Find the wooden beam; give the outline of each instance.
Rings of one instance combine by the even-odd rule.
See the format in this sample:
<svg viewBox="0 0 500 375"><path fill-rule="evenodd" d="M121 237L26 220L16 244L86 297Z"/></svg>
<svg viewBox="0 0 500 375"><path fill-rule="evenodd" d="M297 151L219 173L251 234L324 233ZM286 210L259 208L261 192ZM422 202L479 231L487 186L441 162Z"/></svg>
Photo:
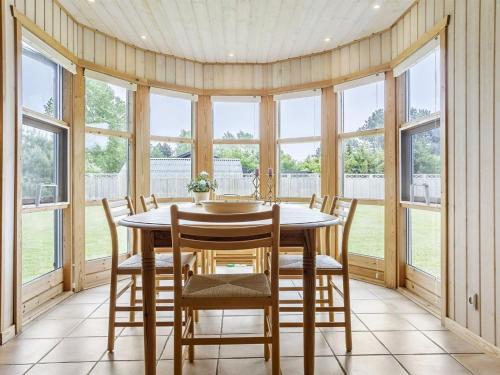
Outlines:
<svg viewBox="0 0 500 375"><path fill-rule="evenodd" d="M398 286L397 279L397 256L398 218L397 214L398 210L397 177L398 149L397 151L398 133L396 118L396 81L391 71L386 73L384 85L385 89L384 137L384 156L385 192L384 196L385 200L385 234L384 238L385 258L385 285L390 288L395 288Z"/></svg>
<svg viewBox="0 0 500 375"><path fill-rule="evenodd" d="M139 85L135 93L134 130L135 143L131 146L135 146L134 154L135 158L135 166L132 180L135 185L134 192L134 197L136 212L142 212L142 206L140 202L140 195L148 196L150 193L150 168L149 164L150 156L150 100L149 96L150 90L149 86Z"/></svg>
<svg viewBox="0 0 500 375"><path fill-rule="evenodd" d="M196 136L195 139L195 157L191 159L196 161L194 168L197 175L202 171L207 171L213 178L213 135L212 112L212 108L211 97L203 95L198 97L197 107L197 111L195 131Z"/></svg>
<svg viewBox="0 0 500 375"><path fill-rule="evenodd" d="M321 195L328 195L332 198L336 192L336 167L335 165L337 149L336 144L336 123L335 119L336 109L336 95L333 91L332 87L322 88L322 94L321 105L322 109L321 126Z"/></svg>
<svg viewBox="0 0 500 375"><path fill-rule="evenodd" d="M260 107L260 172L261 170L260 180L261 194L263 195L267 194L267 172L268 168L272 168L275 172L273 178L273 185L276 189L277 152L276 150L277 142L276 107L276 103L271 95L262 97Z"/></svg>
<svg viewBox="0 0 500 375"><path fill-rule="evenodd" d="M73 287L75 291L79 291L83 289L85 277L85 175L85 79L83 73L83 68L77 67L77 73L73 78L73 111L71 131L72 144L71 163L72 178L71 182L72 222L73 275Z"/></svg>

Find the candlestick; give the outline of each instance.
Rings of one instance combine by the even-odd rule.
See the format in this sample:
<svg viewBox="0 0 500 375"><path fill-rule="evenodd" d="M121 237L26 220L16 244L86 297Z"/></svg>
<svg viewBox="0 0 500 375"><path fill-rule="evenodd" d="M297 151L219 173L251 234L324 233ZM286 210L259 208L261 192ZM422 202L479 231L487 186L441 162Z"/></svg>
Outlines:
<svg viewBox="0 0 500 375"><path fill-rule="evenodd" d="M273 169L272 168L268 168L268 176L271 177L273 176Z"/></svg>

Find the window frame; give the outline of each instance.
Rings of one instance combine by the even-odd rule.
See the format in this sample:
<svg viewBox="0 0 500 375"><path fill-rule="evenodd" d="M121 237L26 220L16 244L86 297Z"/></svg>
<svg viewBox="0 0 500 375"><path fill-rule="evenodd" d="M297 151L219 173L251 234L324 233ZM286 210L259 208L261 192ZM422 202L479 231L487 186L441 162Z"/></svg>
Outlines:
<svg viewBox="0 0 500 375"><path fill-rule="evenodd" d="M280 157L281 145L294 144L319 143L320 151L320 163L322 159L324 151L322 147L322 130L321 121L323 109L322 106L322 93L320 89L314 89L314 90L307 92L288 93L275 96L276 108L276 169L275 173L276 177L276 189L275 194L279 201L290 202L308 202L312 197L284 196L280 195L281 167L280 169L281 163ZM290 137L282 138L281 135L281 101L289 99L296 99L314 96L320 97L320 112L319 116L320 120L320 125L319 129L320 135L316 136L300 137ZM320 191L313 193L323 195L321 179L323 178L321 169L320 171Z"/></svg>
<svg viewBox="0 0 500 375"><path fill-rule="evenodd" d="M150 94L158 95L175 98L180 98L190 100L191 104L191 137L189 138L169 136L152 135L150 129L149 136L149 148L152 142L168 143L189 144L191 147L191 171L190 175L193 179L195 172L196 148L196 124L197 102L197 96L166 90L151 87ZM174 201L191 201L192 199L186 189L186 196L182 197L169 197L157 196L158 202L162 203ZM150 167L151 155L148 161Z"/></svg>

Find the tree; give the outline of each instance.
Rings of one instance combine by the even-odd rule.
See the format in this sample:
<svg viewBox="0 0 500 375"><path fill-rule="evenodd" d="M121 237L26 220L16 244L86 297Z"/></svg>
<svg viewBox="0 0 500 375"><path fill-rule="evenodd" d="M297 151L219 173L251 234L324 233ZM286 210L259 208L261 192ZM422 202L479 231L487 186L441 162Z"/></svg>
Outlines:
<svg viewBox="0 0 500 375"><path fill-rule="evenodd" d="M159 142L152 146L151 145L150 156L152 158L169 158L173 156L173 151L171 147L168 143Z"/></svg>

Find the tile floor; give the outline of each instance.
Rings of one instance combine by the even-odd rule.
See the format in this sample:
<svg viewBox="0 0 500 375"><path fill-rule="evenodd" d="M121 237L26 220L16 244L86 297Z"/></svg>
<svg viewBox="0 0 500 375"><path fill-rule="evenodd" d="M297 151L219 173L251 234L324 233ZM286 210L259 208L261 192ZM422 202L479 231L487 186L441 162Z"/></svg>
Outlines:
<svg viewBox="0 0 500 375"><path fill-rule="evenodd" d="M336 328L317 328L316 343L316 374L390 374L438 375L454 374L500 374L500 359L484 354L457 336L441 327L440 321L397 292L373 285L352 280L353 351L349 355L345 351L343 330ZM102 286L76 294L28 325L20 336L0 348L0 374L69 374L73 375L88 374L143 374L142 328L117 328L115 352L111 354L106 351L108 286ZM250 346L234 345L197 347L195 364L185 363L184 374L219 374L258 375L269 373L271 365L263 360L263 346ZM243 335L262 332L263 319L259 311L208 311L200 313L200 319L196 331L198 335L216 336L229 334ZM281 338L281 364L283 374L302 374L302 336L299 328L282 329ZM158 374L172 373L172 337L170 328L158 328L157 346ZM281 320L296 321L301 315L284 315ZM124 294L123 303L128 298ZM319 320L326 318L319 315Z"/></svg>

